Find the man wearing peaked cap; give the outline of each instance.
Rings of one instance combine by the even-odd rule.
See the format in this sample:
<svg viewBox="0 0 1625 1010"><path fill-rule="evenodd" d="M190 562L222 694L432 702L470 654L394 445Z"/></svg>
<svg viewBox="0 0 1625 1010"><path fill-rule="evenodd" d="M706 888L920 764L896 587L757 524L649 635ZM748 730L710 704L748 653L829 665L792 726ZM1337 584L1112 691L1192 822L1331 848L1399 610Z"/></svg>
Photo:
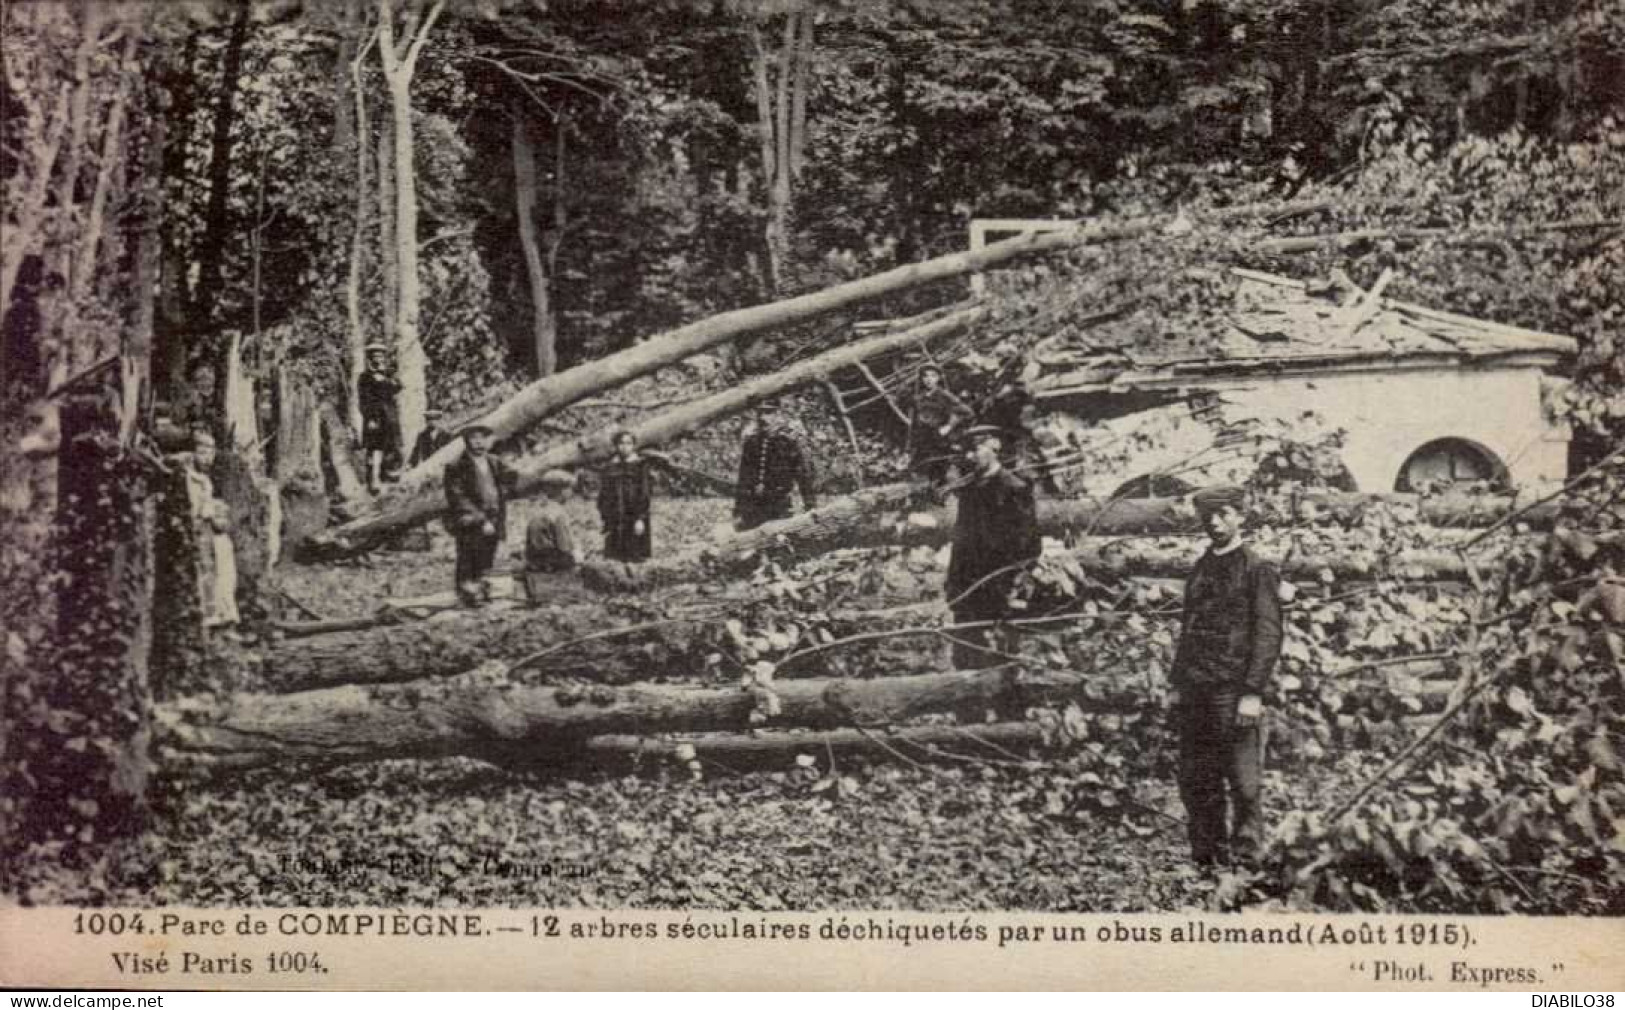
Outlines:
<svg viewBox="0 0 1625 1010"><path fill-rule="evenodd" d="M1283 635L1277 575L1273 567L1259 558L1244 539L1246 491L1236 486L1217 486L1191 496L1211 543L1187 579L1180 637L1171 673L1171 713L1178 738L1178 777L1193 860L1206 868L1232 857L1252 856L1262 839L1261 793L1263 752L1262 699L1278 658Z"/></svg>
<svg viewBox="0 0 1625 1010"><path fill-rule="evenodd" d="M972 446L966 456L969 474L958 487L958 504L945 591L956 624L1005 620L1014 613L1010 598L1023 571L1041 554L1041 541L1037 529L1034 493L1030 484L1004 466L1000 455L1004 436L997 426L980 425L965 433ZM953 663L959 669L983 668L1005 662L1000 646L1006 636L992 633L994 629L967 629L953 645Z"/></svg>

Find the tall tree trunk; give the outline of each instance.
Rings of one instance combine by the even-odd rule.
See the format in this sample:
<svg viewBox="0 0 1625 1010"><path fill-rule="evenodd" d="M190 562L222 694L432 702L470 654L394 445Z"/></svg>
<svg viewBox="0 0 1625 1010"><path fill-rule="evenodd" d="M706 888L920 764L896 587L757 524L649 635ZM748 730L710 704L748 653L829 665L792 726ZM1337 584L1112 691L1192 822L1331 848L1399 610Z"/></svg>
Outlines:
<svg viewBox="0 0 1625 1010"><path fill-rule="evenodd" d="M365 239L369 201L369 169L372 138L368 114L365 83L362 71L368 52L378 39L375 28L364 45L356 49L346 68L348 87L340 90L337 101L341 107L348 104L352 111L344 117L352 124L351 144L354 161L354 218L349 251L345 293L347 321L345 403L346 415L353 430L361 431L362 423L357 386L365 365L366 330L362 308L362 279L366 252ZM359 32L364 21L361 15L361 0L349 0L350 23Z"/></svg>
<svg viewBox="0 0 1625 1010"><path fill-rule="evenodd" d="M550 275L544 265L535 219L538 191L538 181L534 147L523 119L516 108L513 115L512 142L518 231L525 260L532 305L532 331L536 376L543 377L553 374L557 366L555 340L556 329L551 308Z"/></svg>
<svg viewBox="0 0 1625 1010"><path fill-rule="evenodd" d="M117 391L110 382L95 392L70 396L64 409L57 525L61 550L57 566L64 577L58 599L58 645L54 672L42 689L44 703L65 716L67 729L28 742L36 750L28 763L34 782L32 806L22 823L30 838L95 844L139 832L144 817L148 764L152 582L150 511L136 471L118 441Z"/></svg>
<svg viewBox="0 0 1625 1010"><path fill-rule="evenodd" d="M386 338L392 338L396 331L399 301L399 265L396 249L395 177L393 155L393 121L389 116L380 115L377 128L375 172L375 196L378 231L378 260L382 282L382 298L380 304L381 329Z"/></svg>
<svg viewBox="0 0 1625 1010"><path fill-rule="evenodd" d="M228 237L233 231L229 202L234 150L232 131L236 116L236 99L252 14L251 5L241 5L233 22L222 58L222 73L212 127L208 200L204 220L204 231L195 256L199 265L199 282L193 294L189 328L194 333L210 332L213 327L216 304L223 287L224 263ZM223 407L227 393L227 346L222 342L211 348L216 385L211 392L209 426L224 445L229 434Z"/></svg>
<svg viewBox="0 0 1625 1010"><path fill-rule="evenodd" d="M411 97L411 84L420 53L444 7L444 0L435 0L425 15L419 2L405 4L407 12L398 43L395 28L396 0L379 0L379 51L390 99L392 118L395 203L395 254L397 262L397 303L395 323L396 366L400 389L397 399L402 458L422 429L427 402L427 364L420 331L420 289L417 224L417 205Z"/></svg>

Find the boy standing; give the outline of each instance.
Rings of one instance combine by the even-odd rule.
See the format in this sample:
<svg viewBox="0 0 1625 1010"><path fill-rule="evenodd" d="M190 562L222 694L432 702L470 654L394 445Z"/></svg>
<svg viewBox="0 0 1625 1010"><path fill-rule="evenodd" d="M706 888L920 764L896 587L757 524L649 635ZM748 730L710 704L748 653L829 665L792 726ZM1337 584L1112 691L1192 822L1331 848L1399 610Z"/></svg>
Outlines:
<svg viewBox="0 0 1625 1010"><path fill-rule="evenodd" d="M1182 629L1171 674L1171 709L1178 740L1178 782L1187 817L1192 856L1198 866L1208 867L1235 855L1244 858L1254 854L1263 837L1260 804L1263 754L1262 697L1280 652L1282 629L1277 573L1254 553L1243 538L1245 492L1240 487L1222 486L1199 491L1192 499L1211 540L1208 551L1198 560L1186 584Z"/></svg>

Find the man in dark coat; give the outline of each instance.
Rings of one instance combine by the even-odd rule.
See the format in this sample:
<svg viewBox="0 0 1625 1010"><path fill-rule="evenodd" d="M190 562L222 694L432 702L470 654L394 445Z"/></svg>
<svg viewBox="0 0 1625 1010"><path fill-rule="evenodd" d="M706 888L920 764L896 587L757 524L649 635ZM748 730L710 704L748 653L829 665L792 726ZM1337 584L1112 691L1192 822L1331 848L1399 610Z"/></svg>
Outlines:
<svg viewBox="0 0 1625 1010"><path fill-rule="evenodd" d="M415 467L426 460L442 447L454 438L441 424L443 412L432 408L425 411L425 428L418 435L408 461L408 467Z"/></svg>
<svg viewBox="0 0 1625 1010"><path fill-rule="evenodd" d="M1283 636L1277 574L1243 539L1245 492L1229 486L1204 489L1192 497L1212 541L1187 580L1181 633L1171 673L1171 712L1179 740L1178 777L1194 862L1206 868L1233 856L1244 858L1255 851L1262 838L1261 797L1263 749L1262 698L1277 661Z"/></svg>
<svg viewBox="0 0 1625 1010"><path fill-rule="evenodd" d="M785 429L782 421L772 409L764 408L758 411L755 429L744 441L741 453L734 512L738 530L749 530L769 521L788 517L792 512L792 490L799 488L805 508L816 507L813 469L805 451Z"/></svg>
<svg viewBox="0 0 1625 1010"><path fill-rule="evenodd" d="M956 624L1007 619L1014 613L1009 600L1020 575L1041 554L1041 539L1037 530L1035 498L1031 484L1005 467L1000 456L1003 440L1001 429L980 425L967 433L972 447L967 455L968 475L958 489L958 508L945 591ZM1002 663L1001 636L992 634L992 629L975 629L954 635L966 641L953 645L953 661L956 668L973 669Z"/></svg>
<svg viewBox="0 0 1625 1010"><path fill-rule="evenodd" d="M511 467L490 453L491 429L481 424L473 424L462 430L465 453L445 469L444 482L447 504L446 524L456 544L456 586L459 597L465 605L475 605L491 596L486 578L492 567L498 547L504 537L507 498L517 480L517 474Z"/></svg>
<svg viewBox="0 0 1625 1010"><path fill-rule="evenodd" d="M922 369L920 377L921 387L913 400L909 423L909 445L912 468L936 485L944 480L953 461L952 431L973 416L970 408L943 384L941 369L934 364L927 364Z"/></svg>
<svg viewBox="0 0 1625 1010"><path fill-rule="evenodd" d="M376 494L382 479L393 474L399 468L400 433L396 400L401 388L399 381L386 371L386 348L381 344L371 344L366 349L366 369L358 380L357 395L362 421L362 446L369 490Z"/></svg>

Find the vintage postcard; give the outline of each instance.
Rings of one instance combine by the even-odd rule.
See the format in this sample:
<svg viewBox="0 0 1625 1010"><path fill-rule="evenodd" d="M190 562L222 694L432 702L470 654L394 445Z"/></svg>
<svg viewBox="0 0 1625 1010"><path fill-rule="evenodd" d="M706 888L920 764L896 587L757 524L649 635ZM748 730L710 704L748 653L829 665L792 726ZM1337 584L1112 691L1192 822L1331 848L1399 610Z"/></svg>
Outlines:
<svg viewBox="0 0 1625 1010"><path fill-rule="evenodd" d="M3 4L0 473L0 983L19 987L164 989L613 988L1421 989L1558 993L1579 1008L1625 975L1625 27L1625 12L1589 3L1248 5L1210 0L738 0L651 4L596 0L40 0Z"/></svg>

